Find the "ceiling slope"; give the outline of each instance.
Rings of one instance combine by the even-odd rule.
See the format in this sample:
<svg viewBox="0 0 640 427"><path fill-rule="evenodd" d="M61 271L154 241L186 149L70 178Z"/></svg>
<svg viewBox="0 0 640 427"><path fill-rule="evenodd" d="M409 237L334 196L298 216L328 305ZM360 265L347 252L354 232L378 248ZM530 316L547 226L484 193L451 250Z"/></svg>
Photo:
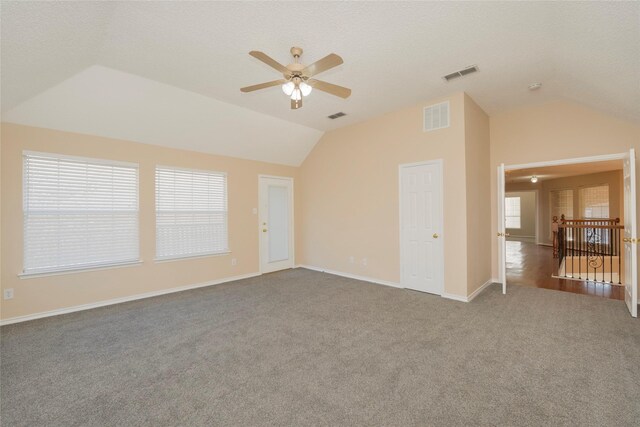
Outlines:
<svg viewBox="0 0 640 427"><path fill-rule="evenodd" d="M58 85L23 103L6 114L4 119L8 122L115 138L228 156L296 166L300 164L324 132L263 114L148 79L100 66L92 66Z"/></svg>

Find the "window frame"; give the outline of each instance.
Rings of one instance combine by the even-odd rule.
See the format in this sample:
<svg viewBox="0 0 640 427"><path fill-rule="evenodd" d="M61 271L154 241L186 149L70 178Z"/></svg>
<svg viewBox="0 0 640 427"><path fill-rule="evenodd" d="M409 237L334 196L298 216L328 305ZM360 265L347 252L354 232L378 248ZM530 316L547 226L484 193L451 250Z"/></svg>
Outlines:
<svg viewBox="0 0 640 427"><path fill-rule="evenodd" d="M223 256L231 254L229 239L229 207L228 198L229 194L228 187L228 173L222 171L180 167L160 164L156 164L154 168L154 173L155 219L155 225L154 229L155 233L155 246L154 263L161 263L191 259ZM158 169L168 169L178 171L193 173L198 173L212 175L216 174L224 177L224 202L226 209L224 212L224 225L226 233L226 247L222 250L203 253L196 253L179 255L163 256L158 256L158 240L159 236L158 229Z"/></svg>
<svg viewBox="0 0 640 427"><path fill-rule="evenodd" d="M22 270L17 276L24 279L38 277L69 274L82 272L117 268L134 266L142 264L140 238L140 163L93 157L70 155L59 153L28 150L23 150L21 156L21 174L22 184L21 188L22 204L21 210L22 214ZM130 260L89 263L65 267L26 270L27 240L28 235L26 218L28 213L26 209L27 193L27 185L25 165L26 159L30 156L90 163L94 165L117 166L135 169L135 197L136 201L135 212L136 234L135 240L136 242L137 256Z"/></svg>

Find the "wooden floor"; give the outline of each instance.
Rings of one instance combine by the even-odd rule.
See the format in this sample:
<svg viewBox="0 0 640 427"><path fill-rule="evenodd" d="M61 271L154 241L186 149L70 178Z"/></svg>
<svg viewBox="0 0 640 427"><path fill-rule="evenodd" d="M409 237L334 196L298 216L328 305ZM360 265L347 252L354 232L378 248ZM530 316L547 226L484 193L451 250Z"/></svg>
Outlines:
<svg viewBox="0 0 640 427"><path fill-rule="evenodd" d="M551 276L555 266L553 255L553 251L551 247L538 245L534 243L530 243L515 241L506 241L507 283L511 284L550 289L581 294L585 294L619 300L624 300L624 287L620 286L584 281L578 281L554 278Z"/></svg>

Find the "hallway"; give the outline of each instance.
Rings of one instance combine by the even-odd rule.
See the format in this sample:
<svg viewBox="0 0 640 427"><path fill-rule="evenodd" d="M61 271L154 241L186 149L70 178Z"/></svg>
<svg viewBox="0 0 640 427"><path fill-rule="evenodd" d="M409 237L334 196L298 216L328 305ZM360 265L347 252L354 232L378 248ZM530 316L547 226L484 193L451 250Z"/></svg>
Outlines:
<svg viewBox="0 0 640 427"><path fill-rule="evenodd" d="M507 284L512 285L517 285L550 289L574 293L603 297L616 300L624 300L624 287L593 282L568 280L564 279L553 278L552 274L557 260L553 260L553 248L526 242L514 241L506 241L506 250Z"/></svg>

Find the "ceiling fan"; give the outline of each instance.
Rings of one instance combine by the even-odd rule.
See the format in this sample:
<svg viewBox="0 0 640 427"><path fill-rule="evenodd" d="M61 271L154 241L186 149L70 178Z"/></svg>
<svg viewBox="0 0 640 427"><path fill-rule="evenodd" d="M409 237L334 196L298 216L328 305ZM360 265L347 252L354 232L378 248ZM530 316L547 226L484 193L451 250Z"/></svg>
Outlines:
<svg viewBox="0 0 640 427"><path fill-rule="evenodd" d="M294 58L294 62L285 67L264 53L259 51L253 51L249 52L250 55L270 66L283 74L283 79L276 80L264 83L246 87L239 89L244 93L279 85L282 85L282 90L291 100L291 109L298 109L302 107L302 98L309 95L314 88L342 98L347 98L351 95L351 90L347 88L312 78L311 77L344 63L341 57L332 53L312 64L307 66L300 63L299 59L303 52L302 48L296 47L292 47L290 51Z"/></svg>

